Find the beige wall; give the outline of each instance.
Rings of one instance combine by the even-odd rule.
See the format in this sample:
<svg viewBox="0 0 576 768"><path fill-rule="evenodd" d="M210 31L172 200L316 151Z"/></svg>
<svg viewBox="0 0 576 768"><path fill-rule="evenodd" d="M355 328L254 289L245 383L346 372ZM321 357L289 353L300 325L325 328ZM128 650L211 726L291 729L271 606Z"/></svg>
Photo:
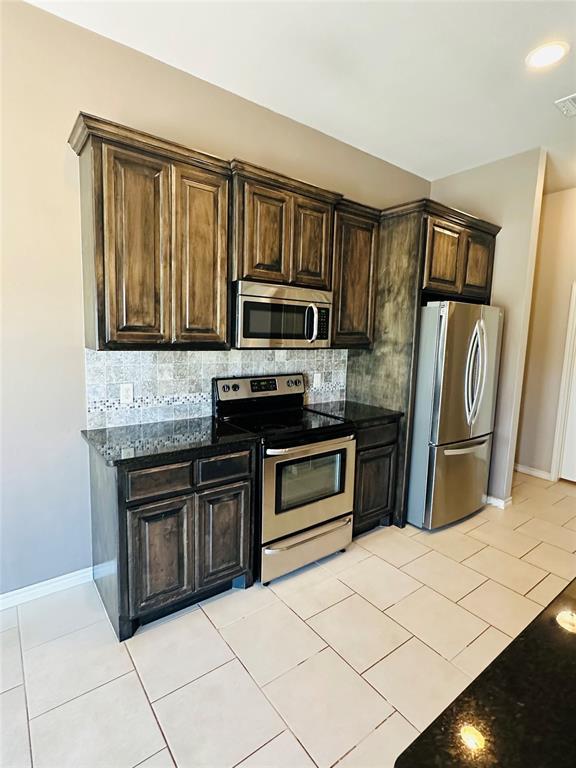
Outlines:
<svg viewBox="0 0 576 768"><path fill-rule="evenodd" d="M364 203L380 207L428 195L430 186L425 180L127 48L22 3L2 3L2 190L3 194L2 419L3 456L0 591L8 591L90 565L90 545L87 452L78 433L85 421L78 162L66 141L78 110L91 112L226 158L242 158L332 189Z"/></svg>
<svg viewBox="0 0 576 768"><path fill-rule="evenodd" d="M520 421L519 437L516 460L518 464L547 473L551 473L553 447L572 284L576 281L576 188L544 195L543 202L530 327L530 333Z"/></svg>
<svg viewBox="0 0 576 768"><path fill-rule="evenodd" d="M528 330L530 309L545 165L545 152L536 149L432 182L432 198L467 211L500 225L502 229L497 238L493 284L492 303L505 309L503 342L489 494L503 501L510 497Z"/></svg>

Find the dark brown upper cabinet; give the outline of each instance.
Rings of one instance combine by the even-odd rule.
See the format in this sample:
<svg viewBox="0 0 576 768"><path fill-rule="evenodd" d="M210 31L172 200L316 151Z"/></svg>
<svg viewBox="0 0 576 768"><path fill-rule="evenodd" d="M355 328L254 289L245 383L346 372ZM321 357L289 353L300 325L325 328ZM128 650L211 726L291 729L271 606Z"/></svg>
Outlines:
<svg viewBox="0 0 576 768"><path fill-rule="evenodd" d="M426 201L429 214L426 218L426 233L424 251L424 269L422 287L426 294L435 294L489 301L491 289L495 242L495 237L500 228L489 223L430 201Z"/></svg>
<svg viewBox="0 0 576 768"><path fill-rule="evenodd" d="M229 163L126 127L80 113L68 142L80 157L81 204L86 346L97 349L228 348L227 292L229 251Z"/></svg>
<svg viewBox="0 0 576 768"><path fill-rule="evenodd" d="M332 284L332 232L334 205L342 196L234 159L231 164L234 180L234 235L233 242L235 278L292 284L329 290Z"/></svg>
<svg viewBox="0 0 576 768"><path fill-rule="evenodd" d="M334 276L333 345L341 347L366 347L372 343L373 337L377 271L376 266L378 246L379 210L347 201L343 201L336 207L333 266Z"/></svg>

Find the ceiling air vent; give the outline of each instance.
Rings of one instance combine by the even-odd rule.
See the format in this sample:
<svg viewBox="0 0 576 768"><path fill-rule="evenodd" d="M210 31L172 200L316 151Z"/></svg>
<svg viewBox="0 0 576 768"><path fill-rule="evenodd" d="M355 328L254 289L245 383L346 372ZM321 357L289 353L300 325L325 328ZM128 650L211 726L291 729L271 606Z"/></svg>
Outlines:
<svg viewBox="0 0 576 768"><path fill-rule="evenodd" d="M559 99L554 102L557 107L563 115L565 117L572 117L576 116L576 93L572 94L572 95Z"/></svg>

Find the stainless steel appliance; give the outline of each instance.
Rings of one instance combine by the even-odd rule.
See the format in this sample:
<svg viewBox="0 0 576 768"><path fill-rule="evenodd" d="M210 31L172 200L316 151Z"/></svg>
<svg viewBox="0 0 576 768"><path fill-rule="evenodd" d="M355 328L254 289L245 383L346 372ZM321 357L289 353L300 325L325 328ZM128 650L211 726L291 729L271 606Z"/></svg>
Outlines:
<svg viewBox="0 0 576 768"><path fill-rule="evenodd" d="M500 308L448 301L431 303L422 309L408 499L408 521L419 527L433 529L463 518L485 505L489 472L501 342L503 312Z"/></svg>
<svg viewBox="0 0 576 768"><path fill-rule="evenodd" d="M345 421L304 408L304 376L300 374L259 377L243 377L213 380L214 412L219 423L225 422L228 427L259 435L261 443L261 516L257 540L260 556L260 576L264 583L345 547L352 539L356 441L353 426Z"/></svg>
<svg viewBox="0 0 576 768"><path fill-rule="evenodd" d="M330 347L332 310L332 293L320 290L245 281L239 281L235 284L236 300L236 318L235 343L237 348L323 348Z"/></svg>

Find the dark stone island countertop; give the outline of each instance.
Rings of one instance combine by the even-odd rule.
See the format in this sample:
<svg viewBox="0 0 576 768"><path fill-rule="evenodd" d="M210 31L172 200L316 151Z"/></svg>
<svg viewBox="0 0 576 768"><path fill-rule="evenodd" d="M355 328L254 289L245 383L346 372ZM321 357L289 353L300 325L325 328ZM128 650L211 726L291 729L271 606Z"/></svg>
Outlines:
<svg viewBox="0 0 576 768"><path fill-rule="evenodd" d="M464 691L397 759L394 768L496 768L574 768L576 764L576 634L561 627L556 618L561 611L576 611L576 578ZM471 726L477 731L461 733L461 728ZM471 746L466 746L463 736L468 738Z"/></svg>
<svg viewBox="0 0 576 768"><path fill-rule="evenodd" d="M381 407L348 400L331 401L311 403L306 406L308 409L352 422L357 426L365 426L371 423L384 423L396 420L402 417L404 413Z"/></svg>
<svg viewBox="0 0 576 768"><path fill-rule="evenodd" d="M136 459L208 448L226 444L251 443L258 440L257 436L244 432L240 432L224 425L217 424L211 416L201 418L167 421L82 431L83 437L105 460L108 465L116 465Z"/></svg>

